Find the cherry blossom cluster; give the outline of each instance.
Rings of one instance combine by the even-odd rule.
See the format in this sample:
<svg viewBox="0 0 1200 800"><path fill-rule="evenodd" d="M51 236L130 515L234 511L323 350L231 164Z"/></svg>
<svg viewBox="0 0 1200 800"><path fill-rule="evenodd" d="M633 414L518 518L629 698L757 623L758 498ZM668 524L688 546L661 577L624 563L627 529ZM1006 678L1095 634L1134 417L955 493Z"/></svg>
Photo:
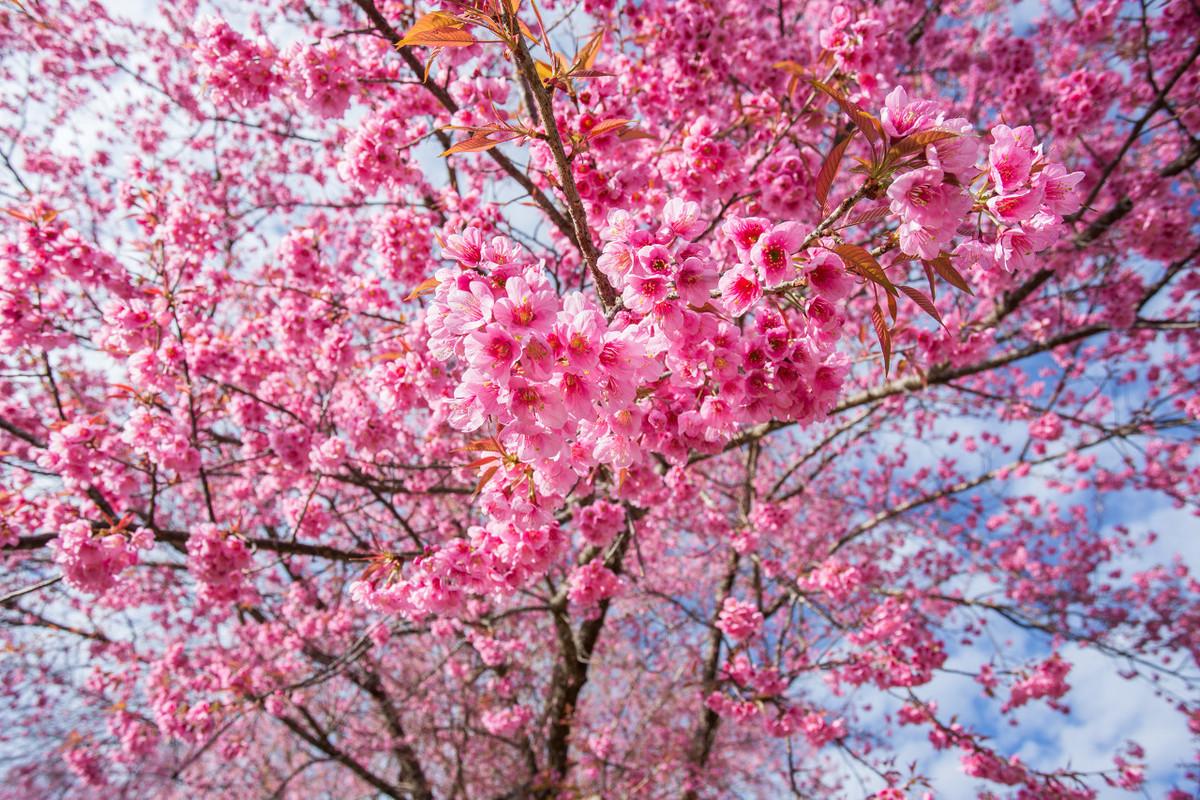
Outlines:
<svg viewBox="0 0 1200 800"><path fill-rule="evenodd" d="M846 362L835 346L840 334L841 312L820 294L809 301L805 314L795 315L771 300L764 291L815 272L821 293L840 300L853 284L836 255L815 255L807 260L796 252L804 239L796 223L773 225L761 217L728 220L720 232L726 256L691 241L699 230L696 205L672 199L663 210L663 226L656 232L635 229L628 213L611 213L599 265L620 292L625 307L640 318L639 327L650 332L650 352L660 357L669 379L661 383L654 403L679 429L662 431L656 414L650 417L656 435L650 441L660 452L675 455L687 447L712 448L732 433L731 420L739 415L756 421L771 418L810 419L821 415L833 402L846 374ZM740 328L731 321L752 311L752 323ZM725 313L710 313L717 306Z"/></svg>
<svg viewBox="0 0 1200 800"><path fill-rule="evenodd" d="M1050 658L1038 664L1029 675L1015 684L1012 688L1011 695L1003 710L1019 707L1035 699L1047 697L1051 698L1050 705L1061 710L1066 710L1055 704L1055 700L1064 696L1071 689L1065 680L1071 669L1071 664L1056 653Z"/></svg>
<svg viewBox="0 0 1200 800"><path fill-rule="evenodd" d="M625 528L625 511L619 504L600 500L580 509L576 519L577 528L582 538L594 546L601 547L608 545L621 529Z"/></svg>
<svg viewBox="0 0 1200 800"><path fill-rule="evenodd" d="M911 99L901 86L890 93L879 117L884 131L894 142L921 135L931 140L923 147L925 165L898 174L887 188L891 211L902 221L897 231L900 250L910 256L933 260L943 251L953 250L958 257L975 260L988 269L1025 269L1034 255L1052 245L1062 233L1062 217L1080 206L1074 190L1084 173L1070 172L1045 156L1030 127L995 126L991 132L992 143L986 148L985 184L977 196L970 188L982 174L976 163L984 149L966 118L950 118L937 102ZM955 248L950 246L972 210L978 209L996 230L989 240L966 238Z"/></svg>
<svg viewBox="0 0 1200 800"><path fill-rule="evenodd" d="M526 528L508 521L492 521L487 527L473 526L466 537L456 538L413 560L406 570L390 557L383 557L350 586L350 593L355 600L382 611L397 612L419 619L430 614L447 616L460 613L473 597L505 596L526 585L545 571L566 545L565 535L557 525Z"/></svg>
<svg viewBox="0 0 1200 800"><path fill-rule="evenodd" d="M62 475L67 485L74 487L86 487L93 476L92 465L95 447L107 431L102 418L83 418L59 424L51 432L47 447L38 455L38 465Z"/></svg>
<svg viewBox="0 0 1200 800"><path fill-rule="evenodd" d="M195 527L188 539L188 567L200 584L200 596L208 603L218 604L234 602L254 595L245 585L245 571L252 563L252 555L246 543L241 537L210 524L202 524Z"/></svg>
<svg viewBox="0 0 1200 800"><path fill-rule="evenodd" d="M94 594L102 594L114 586L120 573L138 562L138 551L153 547L153 535L145 529L127 530L121 527L94 529L90 523L83 519L63 525L55 542L54 562L61 567L65 581L78 590Z"/></svg>
<svg viewBox="0 0 1200 800"><path fill-rule="evenodd" d="M620 578L598 560L593 560L572 570L568 580L568 597L571 603L589 610L594 609L600 602L616 596L622 588Z"/></svg>
<svg viewBox="0 0 1200 800"><path fill-rule="evenodd" d="M1120 76L1111 71L1099 71L1088 69L1079 69L1060 79L1057 84L1058 100L1055 106L1052 120L1056 134L1063 136L1074 136L1087 126L1097 123L1104 113L1108 100L1121 84ZM1099 6L1093 6L1088 13L1094 12Z"/></svg>
<svg viewBox="0 0 1200 800"><path fill-rule="evenodd" d="M834 63L839 69L856 75L859 82L866 88L872 88L876 81L878 42L884 26L883 22L870 13L860 15L854 13L844 5L838 4L831 9L828 26L821 28L818 37L819 44L832 55Z"/></svg>
<svg viewBox="0 0 1200 800"><path fill-rule="evenodd" d="M250 107L266 103L279 83L279 76L273 71L278 57L276 49L261 35L252 40L240 34L221 18L210 16L202 19L196 26L197 44L193 55L216 104Z"/></svg>
<svg viewBox="0 0 1200 800"><path fill-rule="evenodd" d="M522 730L533 719L533 710L521 705L507 707L485 711L481 716L481 722L487 731L496 736L510 737Z"/></svg>
<svg viewBox="0 0 1200 800"><path fill-rule="evenodd" d="M419 118L413 118L399 108L390 108L370 115L356 126L345 146L338 167L338 173L342 180L367 194L381 188L399 192L407 185L420 181L421 172L410 149L429 132L428 124Z"/></svg>
<svg viewBox="0 0 1200 800"><path fill-rule="evenodd" d="M355 80L351 71L352 61L346 50L335 42L326 41L315 45L296 43L286 49L281 56L282 70L294 85L296 93L308 107L321 117L336 119L342 117L349 106L355 85Z"/></svg>
<svg viewBox="0 0 1200 800"><path fill-rule="evenodd" d="M149 299L134 296L127 298L113 298L104 309L104 322L97 336L97 344L113 353L129 355L148 348L152 350L156 347L162 334L163 327L169 324L169 315L161 297Z"/></svg>
<svg viewBox="0 0 1200 800"><path fill-rule="evenodd" d="M45 201L34 201L21 208L8 210L8 216L20 218L25 224L8 226L0 235L0 352L15 352L23 346L51 347L66 343L65 335L47 322L58 315L74 313L70 301L70 294L57 281L65 280L76 285L107 288L124 291L113 257L90 242L70 225Z"/></svg>
<svg viewBox="0 0 1200 800"><path fill-rule="evenodd" d="M155 412L145 406L139 406L130 415L121 433L121 438L132 450L145 458L151 463L159 464L174 473L184 475L195 474L200 462L200 455L191 444L185 422Z"/></svg>
<svg viewBox="0 0 1200 800"><path fill-rule="evenodd" d="M689 125L683 138L679 154L666 162L664 171L671 181L685 191L688 199L694 200L709 196L727 194L738 183L740 162L733 146L728 140L719 137L720 131L717 121L706 115L702 115Z"/></svg>
<svg viewBox="0 0 1200 800"><path fill-rule="evenodd" d="M392 796L709 798L842 795L897 800L945 794L947 765L983 796L1084 800L1107 788L1183 800L1200 775L1174 736L1061 755L1014 744L1026 723L1089 707L1104 662L1171 726L1200 737L1200 585L1178 537L1200 491L1197 174L1200 164L1200 12L1193 1L1048 3L1012 16L991 2L846 4L845 0L527 0L523 2L187 2L157 23L123 18L123 4L68 0L0 10L0 597L0 715L16 724L0 776L0 797Z"/></svg>
<svg viewBox="0 0 1200 800"><path fill-rule="evenodd" d="M763 616L754 605L734 598L725 598L718 619L717 627L727 636L737 643L750 638L759 632L763 623Z"/></svg>
<svg viewBox="0 0 1200 800"><path fill-rule="evenodd" d="M849 726L844 718L834 717L813 709L789 704L778 699L786 685L772 669L755 670L744 655L736 656L724 675L737 686L739 691L736 696L716 691L705 698L705 706L722 717L743 724L759 719L769 735L783 738L798 734L802 735L813 748L819 748L847 737ZM763 700L771 699L774 710L765 708Z"/></svg>

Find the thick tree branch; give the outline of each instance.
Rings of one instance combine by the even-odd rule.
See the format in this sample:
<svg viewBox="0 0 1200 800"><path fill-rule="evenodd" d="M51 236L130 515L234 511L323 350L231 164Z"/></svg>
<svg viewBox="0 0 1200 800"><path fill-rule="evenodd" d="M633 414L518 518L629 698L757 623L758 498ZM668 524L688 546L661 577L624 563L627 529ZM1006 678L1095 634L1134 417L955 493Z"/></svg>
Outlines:
<svg viewBox="0 0 1200 800"><path fill-rule="evenodd" d="M560 778L565 777L570 767L569 741L579 697L588 679L591 660L611 604L608 598L601 601L596 616L583 622L577 634L572 630L568 608L567 586L563 586L551 601L550 608L559 644L559 654L551 675L550 691L543 716L549 726L546 745L550 771ZM626 527L620 532L603 557L603 565L617 575L621 574L625 555L635 533L635 522L647 513L644 509L626 506ZM548 787L540 796L548 798L558 796L558 790ZM597 551L592 557L600 556Z"/></svg>
<svg viewBox="0 0 1200 800"><path fill-rule="evenodd" d="M402 36L386 19L372 0L354 0L355 4L366 14L377 32L393 44L402 58L420 82L446 110L453 114L459 110L458 104L445 88L427 79L426 68L410 47L399 47ZM557 229L582 251L582 246L577 238L572 223L541 189L532 182L528 175L510 159L495 147L486 153L502 170L517 182L547 216Z"/></svg>
<svg viewBox="0 0 1200 800"><path fill-rule="evenodd" d="M566 155L553 107L553 100L542 81L514 17L512 23L513 54L518 68L528 90L532 95L539 110L547 141L553 155L559 175L561 190L567 202L569 215L575 236L575 240L581 251L586 267L594 282L605 310L613 308L616 303L616 291L598 266L598 251L593 241L584 206L573 176L573 169Z"/></svg>

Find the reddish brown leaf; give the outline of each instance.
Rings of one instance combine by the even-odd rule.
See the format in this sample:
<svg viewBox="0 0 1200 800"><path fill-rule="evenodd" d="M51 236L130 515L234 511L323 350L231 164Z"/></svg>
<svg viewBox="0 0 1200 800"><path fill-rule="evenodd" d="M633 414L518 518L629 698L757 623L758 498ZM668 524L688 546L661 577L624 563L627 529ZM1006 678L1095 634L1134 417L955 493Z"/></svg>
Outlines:
<svg viewBox="0 0 1200 800"><path fill-rule="evenodd" d="M535 60L535 69L541 81L544 85L549 83L555 78L555 68L549 64L540 60Z"/></svg>
<svg viewBox="0 0 1200 800"><path fill-rule="evenodd" d="M531 42L535 43L539 41L538 37L531 30L524 21L518 19L518 25L523 35Z"/></svg>
<svg viewBox="0 0 1200 800"><path fill-rule="evenodd" d="M458 47L475 44L476 40L464 27L464 23L452 15L441 12L431 12L418 19L397 44L397 48L411 46Z"/></svg>
<svg viewBox="0 0 1200 800"><path fill-rule="evenodd" d="M847 115L855 125L867 138L873 144L877 143L881 138L882 129L877 119L869 113L843 96L838 90L819 80L810 79L810 85L832 98Z"/></svg>
<svg viewBox="0 0 1200 800"><path fill-rule="evenodd" d="M911 154L924 151L927 145L959 136L953 132L936 130L929 130L916 133L906 137L891 148L889 152L889 158L898 158Z"/></svg>
<svg viewBox="0 0 1200 800"><path fill-rule="evenodd" d="M889 206L880 206L855 216L845 224L845 227L862 224L869 224L885 219L890 212Z"/></svg>
<svg viewBox="0 0 1200 800"><path fill-rule="evenodd" d="M417 297L432 291L439 285L440 281L436 278L431 277L422 282L409 293L405 298L406 301L412 300Z"/></svg>
<svg viewBox="0 0 1200 800"><path fill-rule="evenodd" d="M890 371L891 347L891 334L887 326L882 310L878 304L874 304L871 313L871 320L882 350L885 368L885 377Z"/></svg>
<svg viewBox="0 0 1200 800"><path fill-rule="evenodd" d="M495 129L484 129L470 137L455 144L442 153L442 157L457 153L478 152L486 151L502 143L516 138L519 134L509 131L502 131Z"/></svg>
<svg viewBox="0 0 1200 800"><path fill-rule="evenodd" d="M720 317L724 317L723 312L714 306L712 302L706 302L703 306L697 307L693 305L689 305L690 309L698 313L709 313L714 314Z"/></svg>
<svg viewBox="0 0 1200 800"><path fill-rule="evenodd" d="M805 67L794 61L784 60L772 64L773 68L784 70L792 74L802 76L806 76L810 73Z"/></svg>
<svg viewBox="0 0 1200 800"><path fill-rule="evenodd" d="M503 451L498 442L494 439L483 439L470 442L461 449L470 452L491 452L502 453Z"/></svg>
<svg viewBox="0 0 1200 800"><path fill-rule="evenodd" d="M657 140L657 137L650 133L641 129L633 127L626 127L617 132L617 137L622 141L632 141L642 139Z"/></svg>
<svg viewBox="0 0 1200 800"><path fill-rule="evenodd" d="M847 102L845 110L855 124L858 129L862 131L869 141L873 144L878 142L882 137L882 128L880 123L873 115L854 104Z"/></svg>
<svg viewBox="0 0 1200 800"><path fill-rule="evenodd" d="M936 307L930 297L916 288L900 284L897 288L906 295L941 325L946 327Z"/></svg>
<svg viewBox="0 0 1200 800"><path fill-rule="evenodd" d="M786 60L777 62L772 67L787 71L790 75L786 92L788 96L792 95L798 86L801 79L809 77L810 73L803 65L793 61Z"/></svg>
<svg viewBox="0 0 1200 800"><path fill-rule="evenodd" d="M826 207L829 191L835 178L843 156L853 137L853 133L835 144L825 158L818 173L815 188L817 202L822 216L826 214Z"/></svg>
<svg viewBox="0 0 1200 800"><path fill-rule="evenodd" d="M597 123L587 133L588 138L594 138L604 134L622 129L629 125L630 119L614 118Z"/></svg>
<svg viewBox="0 0 1200 800"><path fill-rule="evenodd" d="M864 277L881 286L890 294L895 295L897 290L873 255L860 246L851 244L842 244L833 248L834 252L842 258L845 263Z"/></svg>
<svg viewBox="0 0 1200 800"><path fill-rule="evenodd" d="M494 477L500 467L497 465L488 469L482 474L478 483L474 491L474 495L478 495L487 484Z"/></svg>
<svg viewBox="0 0 1200 800"><path fill-rule="evenodd" d="M932 299L936 300L936 291L934 279L934 271L928 262L922 261L922 265L927 281L929 288L929 294Z"/></svg>
<svg viewBox="0 0 1200 800"><path fill-rule="evenodd" d="M580 71L591 70L600 51L604 36L604 28L595 31L584 46L578 52L571 71L573 77L577 75Z"/></svg>
<svg viewBox="0 0 1200 800"><path fill-rule="evenodd" d="M973 296L973 292L964 278L953 266L948 255L942 253L936 258L926 263L931 267L947 282L956 288Z"/></svg>
<svg viewBox="0 0 1200 800"><path fill-rule="evenodd" d="M476 460L464 466L464 468L477 468L484 465L498 460L498 456L488 456Z"/></svg>

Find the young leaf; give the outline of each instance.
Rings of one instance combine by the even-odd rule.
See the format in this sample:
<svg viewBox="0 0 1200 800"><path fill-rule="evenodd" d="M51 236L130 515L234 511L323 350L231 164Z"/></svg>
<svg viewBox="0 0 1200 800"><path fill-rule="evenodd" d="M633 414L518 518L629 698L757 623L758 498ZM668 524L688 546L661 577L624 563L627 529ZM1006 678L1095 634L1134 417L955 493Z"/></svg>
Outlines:
<svg viewBox="0 0 1200 800"><path fill-rule="evenodd" d="M578 52L570 72L573 76L581 70L591 70L602 46L604 35L604 28L595 31L584 46Z"/></svg>
<svg viewBox="0 0 1200 800"><path fill-rule="evenodd" d="M889 206L880 206L857 215L848 221L843 227L848 227L856 225L873 223L884 219L890 212Z"/></svg>
<svg viewBox="0 0 1200 800"><path fill-rule="evenodd" d="M890 295L895 295L897 290L873 255L865 249L857 245L849 244L834 246L833 251L842 258L847 265L853 267L858 273L884 288Z"/></svg>
<svg viewBox="0 0 1200 800"><path fill-rule="evenodd" d="M498 460L499 456L487 456L478 459L464 466L464 468L477 468L487 464Z"/></svg>
<svg viewBox="0 0 1200 800"><path fill-rule="evenodd" d="M847 102L845 108L846 112L859 130L861 130L872 144L878 143L882 136L882 127L879 121L872 115L855 104Z"/></svg>
<svg viewBox="0 0 1200 800"><path fill-rule="evenodd" d="M795 61L781 61L773 64L773 68L782 69L788 72L790 76L786 92L789 97L793 94L798 87L801 79L809 76L809 71Z"/></svg>
<svg viewBox="0 0 1200 800"><path fill-rule="evenodd" d="M871 144L877 143L881 138L882 129L875 117L847 99L836 89L819 80L809 79L812 86L832 98L847 115L855 125L867 138Z"/></svg>
<svg viewBox="0 0 1200 800"><path fill-rule="evenodd" d="M897 288L905 294L944 328L945 324L942 319L932 300L926 295L918 289L904 285L899 285Z"/></svg>
<svg viewBox="0 0 1200 800"><path fill-rule="evenodd" d="M587 134L588 138L592 138L600 136L604 134L622 129L629 125L630 119L613 118L598 123L591 128Z"/></svg>
<svg viewBox="0 0 1200 800"><path fill-rule="evenodd" d="M794 75L805 76L810 73L804 66L794 61L784 60L773 63L773 68L784 70Z"/></svg>
<svg viewBox="0 0 1200 800"><path fill-rule="evenodd" d="M956 133L938 130L928 130L912 134L906 137L891 148L887 156L891 159L897 159L907 155L923 151L927 145L948 139L958 137Z"/></svg>
<svg viewBox="0 0 1200 800"><path fill-rule="evenodd" d="M973 292L964 278L954 267L946 254L942 253L936 258L925 263L932 267L937 273L941 277L953 286L958 289L969 294L973 295Z"/></svg>
<svg viewBox="0 0 1200 800"><path fill-rule="evenodd" d="M439 285L440 281L436 278L431 277L416 286L405 298L406 302L412 300L424 294L431 292Z"/></svg>
<svg viewBox="0 0 1200 800"><path fill-rule="evenodd" d="M498 442L493 438L483 439L470 442L461 449L470 452L491 452L502 453L503 451Z"/></svg>
<svg viewBox="0 0 1200 800"><path fill-rule="evenodd" d="M592 69L581 69L570 72L569 78L574 79L601 78L604 77L613 77L615 73Z"/></svg>
<svg viewBox="0 0 1200 800"><path fill-rule="evenodd" d="M517 21L520 31L525 38L532 43L538 43L539 39L523 20L518 19Z"/></svg>
<svg viewBox="0 0 1200 800"><path fill-rule="evenodd" d="M555 76L555 69L549 64L540 60L535 60L535 69L543 85L549 85Z"/></svg>
<svg viewBox="0 0 1200 800"><path fill-rule="evenodd" d="M481 152L486 151L504 142L515 138L519 135L510 131L503 131L493 128L481 130L470 137L455 144L442 153L442 158L456 153L475 152ZM503 134L498 138L493 138L493 135L498 133Z"/></svg>
<svg viewBox="0 0 1200 800"><path fill-rule="evenodd" d="M882 350L885 368L885 378L890 371L891 345L891 334L886 324L882 310L878 304L874 304L871 313L871 320Z"/></svg>
<svg viewBox="0 0 1200 800"><path fill-rule="evenodd" d="M474 37L464 29L464 23L452 15L442 12L431 12L419 18L396 45L398 48L410 46L458 47L476 44Z"/></svg>
<svg viewBox="0 0 1200 800"><path fill-rule="evenodd" d="M820 210L821 216L825 216L828 195L846 149L853 137L853 132L834 145L824 160L818 173L815 187L816 197Z"/></svg>
<svg viewBox="0 0 1200 800"><path fill-rule="evenodd" d="M493 466L483 472L473 494L477 496L496 474L499 468L498 464L497 466Z"/></svg>
<svg viewBox="0 0 1200 800"><path fill-rule="evenodd" d="M641 129L633 127L625 127L617 132L617 137L622 141L632 141L642 139L657 140L657 137L650 133Z"/></svg>

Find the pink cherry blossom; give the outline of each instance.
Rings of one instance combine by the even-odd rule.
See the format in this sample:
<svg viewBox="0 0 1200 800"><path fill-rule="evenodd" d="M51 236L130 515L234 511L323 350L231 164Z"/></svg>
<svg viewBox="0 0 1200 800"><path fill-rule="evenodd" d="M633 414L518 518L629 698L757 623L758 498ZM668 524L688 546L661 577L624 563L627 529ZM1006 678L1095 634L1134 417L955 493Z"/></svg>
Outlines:
<svg viewBox="0 0 1200 800"><path fill-rule="evenodd" d="M1198 13L1195 3L950 3L645 0L551 2L133 3L9 2L0 17L0 660L4 797L446 798L1002 797L1188 796L1200 779L1193 739L1200 731L1200 588L1190 533L1200 492L1200 279Z"/></svg>
<svg viewBox="0 0 1200 800"><path fill-rule="evenodd" d="M753 605L733 598L726 598L723 604L717 624L721 631L735 641L747 639L757 634L763 624L763 616Z"/></svg>

